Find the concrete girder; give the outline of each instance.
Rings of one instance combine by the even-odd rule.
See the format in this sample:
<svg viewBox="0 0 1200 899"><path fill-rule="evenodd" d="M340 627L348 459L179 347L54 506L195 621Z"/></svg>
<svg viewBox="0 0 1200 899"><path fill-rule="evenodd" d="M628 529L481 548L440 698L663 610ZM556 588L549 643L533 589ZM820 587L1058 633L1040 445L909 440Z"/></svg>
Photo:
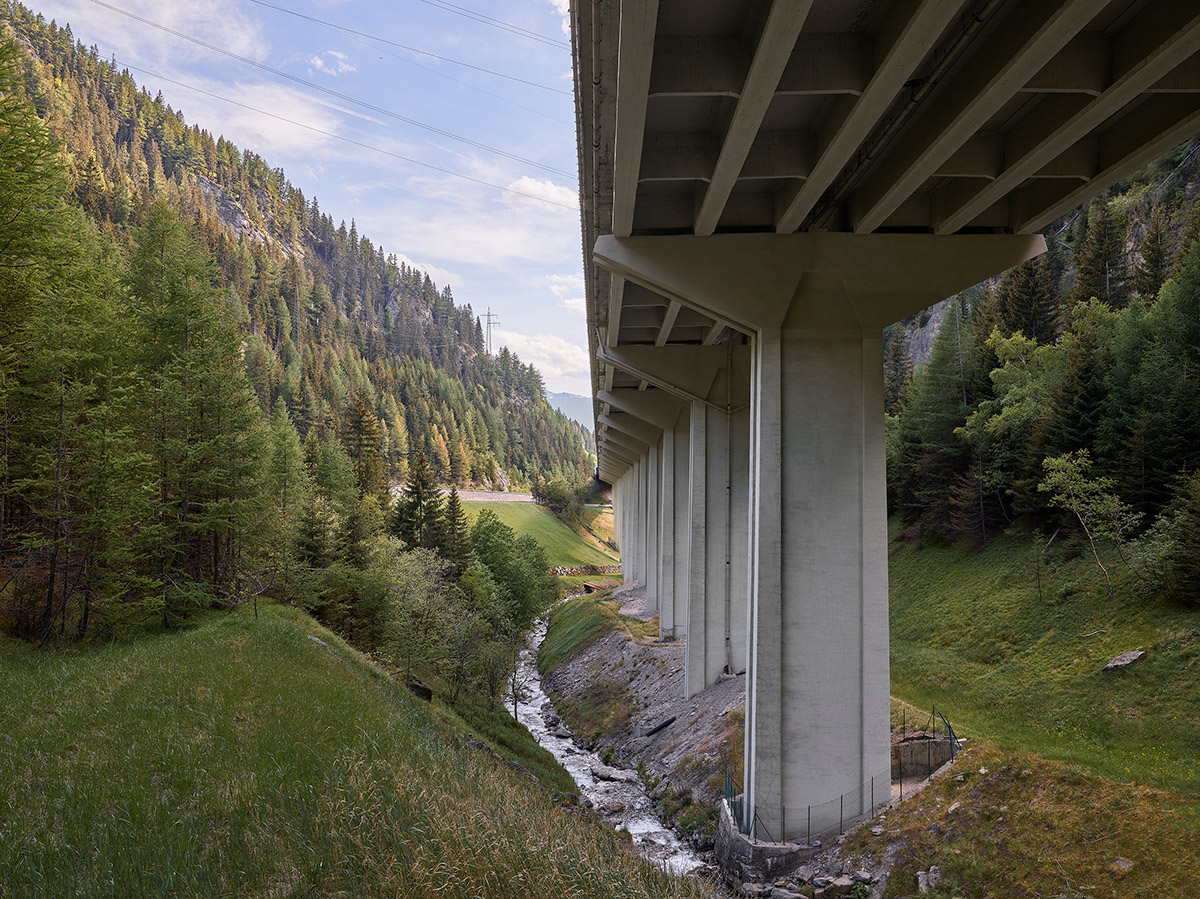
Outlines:
<svg viewBox="0 0 1200 899"><path fill-rule="evenodd" d="M708 181L720 150L719 138L709 133L681 132L652 132L645 137L640 182ZM792 178L799 179L808 178L815 158L816 136L809 131L767 131L759 134L748 154L738 177L742 180Z"/></svg>
<svg viewBox="0 0 1200 899"><path fill-rule="evenodd" d="M655 340L655 346L661 347L665 345L669 339L682 306L680 302L676 300L670 300Z"/></svg>
<svg viewBox="0 0 1200 899"><path fill-rule="evenodd" d="M852 229L859 234L870 233L882 225L948 158L985 124L1035 75L1088 24L1096 12L1096 0L1064 0L1052 4L1041 0L1028 0L1015 6L974 55L971 65L944 82L941 89L887 153L852 198Z"/></svg>
<svg viewBox="0 0 1200 899"><path fill-rule="evenodd" d="M1045 243L1039 235L863 235L823 232L795 234L728 234L705 238L686 235L597 239L594 262L633 281L751 334L762 327L780 327L797 308L803 309L803 327L836 321L866 328L885 326L1043 252ZM600 358L628 371L614 355L644 348L623 348L608 351Z"/></svg>
<svg viewBox="0 0 1200 899"><path fill-rule="evenodd" d="M700 201L695 221L695 234L710 235L716 228L770 105L814 0L773 0L761 25L752 60L727 127L712 175Z"/></svg>
<svg viewBox="0 0 1200 899"><path fill-rule="evenodd" d="M598 391L596 399L665 430L674 426L680 415L686 407L687 401L660 390L652 391L624 390Z"/></svg>
<svg viewBox="0 0 1200 899"><path fill-rule="evenodd" d="M881 30L882 52L878 52L870 81L855 102L844 106L839 119L823 129L817 162L806 180L783 202L775 224L775 230L782 233L796 231L867 136L963 5L963 0L923 0L914 12L906 5L892 7L893 21L887 22Z"/></svg>
<svg viewBox="0 0 1200 899"><path fill-rule="evenodd" d="M622 315L625 279L615 274L611 276L609 287L607 329L605 345L610 346L618 346Z"/></svg>
<svg viewBox="0 0 1200 899"><path fill-rule="evenodd" d="M961 189L952 184L935 201L934 233L950 234L968 225L974 218L1079 142L1079 135L1090 133L1200 50L1200 6L1171 0L1158 0L1147 5L1109 42L1113 80L1098 96L1066 95L1048 97L1005 136L1005 169L999 176L975 190L973 184ZM945 213L937 219L937 208Z"/></svg>
<svg viewBox="0 0 1200 899"><path fill-rule="evenodd" d="M684 399L702 403L744 405L748 400L749 350L743 346L700 347L675 345L658 348L638 346L600 349L597 356L602 361Z"/></svg>
<svg viewBox="0 0 1200 899"><path fill-rule="evenodd" d="M652 447L661 439L663 429L625 412L612 412L614 413L599 416L597 420L599 424L606 426L612 431L616 431L632 437Z"/></svg>
<svg viewBox="0 0 1200 899"><path fill-rule="evenodd" d="M605 455L631 468L637 465L640 460L641 456L634 451L607 440L601 440L598 445Z"/></svg>
<svg viewBox="0 0 1200 899"><path fill-rule="evenodd" d="M607 459L611 459L614 464L623 465L627 470L632 468L638 463L638 458L631 452L613 444L605 444L598 446L603 456Z"/></svg>
<svg viewBox="0 0 1200 899"><path fill-rule="evenodd" d="M625 236L632 230L652 65L658 8L658 0L621 0L620 9L616 117L613 165L613 232Z"/></svg>
<svg viewBox="0 0 1200 899"><path fill-rule="evenodd" d="M1122 119L1119 127L1110 128L1099 141L1095 176L1086 182L1036 181L1015 191L1012 198L1014 228L1023 232L1031 232L1045 227L1094 195L1103 191L1180 143L1195 135L1200 126L1200 94L1155 94Z"/></svg>
<svg viewBox="0 0 1200 899"><path fill-rule="evenodd" d="M619 465L613 461L603 461L598 464L597 468L599 476L606 482L614 486L626 469L623 465Z"/></svg>
<svg viewBox="0 0 1200 899"><path fill-rule="evenodd" d="M644 457L648 455L651 443L636 438L625 432L609 427L601 432L606 445L613 445L635 454L639 457Z"/></svg>
<svg viewBox="0 0 1200 899"><path fill-rule="evenodd" d="M753 56L744 42L709 36L683 36L667 35L656 38L650 97L741 96ZM860 33L800 34L776 87L776 95L814 95L861 94L868 84L873 66L873 49L866 35Z"/></svg>

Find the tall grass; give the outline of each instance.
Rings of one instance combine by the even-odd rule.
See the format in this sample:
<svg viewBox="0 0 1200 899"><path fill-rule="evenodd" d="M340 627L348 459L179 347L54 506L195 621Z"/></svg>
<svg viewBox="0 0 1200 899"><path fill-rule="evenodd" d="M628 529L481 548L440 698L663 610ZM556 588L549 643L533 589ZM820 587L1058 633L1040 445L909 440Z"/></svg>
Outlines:
<svg viewBox="0 0 1200 899"><path fill-rule="evenodd" d="M533 503L493 502L464 502L463 506L468 518L472 520L485 508L493 512L499 520L521 535L527 534L534 537L546 551L549 562L555 566L608 565L617 562L616 558L585 540L543 508Z"/></svg>
<svg viewBox="0 0 1200 899"><path fill-rule="evenodd" d="M699 883L671 878L641 859L589 814L556 806L546 791L487 754L465 745L461 734L312 620L286 607L266 607L257 621L247 610L207 617L192 629L78 652L38 651L16 641L0 640L0 896L269 896L525 897L536 893L571 897L706 896Z"/></svg>
<svg viewBox="0 0 1200 899"><path fill-rule="evenodd" d="M1100 572L1077 544L1057 542L1044 556L1040 546L1003 536L979 551L964 547L901 546L890 561L892 691L926 710L935 702L958 728L972 729L1006 748L1031 750L1047 758L1080 764L1107 777L1200 793L1200 611L1143 595L1135 578L1113 558L1115 594L1109 598ZM1100 672L1107 661L1132 648L1148 651L1147 659L1122 671Z"/></svg>

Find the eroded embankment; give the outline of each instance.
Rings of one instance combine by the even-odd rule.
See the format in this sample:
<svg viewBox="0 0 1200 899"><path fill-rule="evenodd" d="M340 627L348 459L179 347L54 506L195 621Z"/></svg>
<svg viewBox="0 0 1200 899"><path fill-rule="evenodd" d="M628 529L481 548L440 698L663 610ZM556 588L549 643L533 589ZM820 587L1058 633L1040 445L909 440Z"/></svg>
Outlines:
<svg viewBox="0 0 1200 899"><path fill-rule="evenodd" d="M645 614L644 588L615 589L604 613L612 619L598 633L583 640L584 646L544 674L544 686L575 734L614 765L641 770L666 817L699 848L710 848L716 824L715 803L722 794L726 769L740 782L744 711L744 676L728 676L690 700L685 698L684 671L684 643L657 642L654 616ZM647 733L672 718L673 722L652 733Z"/></svg>

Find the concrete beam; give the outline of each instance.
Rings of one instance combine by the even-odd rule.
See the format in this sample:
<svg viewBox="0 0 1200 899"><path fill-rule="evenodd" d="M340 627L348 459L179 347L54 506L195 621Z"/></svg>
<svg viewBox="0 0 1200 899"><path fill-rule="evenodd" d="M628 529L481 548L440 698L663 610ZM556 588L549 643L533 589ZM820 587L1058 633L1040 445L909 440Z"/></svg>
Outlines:
<svg viewBox="0 0 1200 899"><path fill-rule="evenodd" d="M641 160L658 9L658 0L622 0L620 7L615 138L613 149L613 232L625 236L632 232L639 168Z"/></svg>
<svg viewBox="0 0 1200 899"><path fill-rule="evenodd" d="M734 110L728 123L720 152L709 183L703 193L696 216L695 233L699 235L712 234L718 223L757 135L801 30L814 0L774 0L762 22L752 60Z"/></svg>
<svg viewBox="0 0 1200 899"><path fill-rule="evenodd" d="M929 306L931 297L945 298L1045 251L1041 237L1025 235L862 235L828 232L793 234L725 234L708 238L686 235L598 239L594 253L596 264L750 334L764 327L780 327L798 300L816 325L823 320L854 321L858 327L882 327ZM842 295L829 308L821 309L821 298L833 292ZM603 361L614 361L611 349Z"/></svg>
<svg viewBox="0 0 1200 899"><path fill-rule="evenodd" d="M971 65L948 80L887 153L853 197L851 214L854 233L865 234L875 230L975 133L983 127L1017 93L1024 84L1051 61L1096 14L1095 0L1065 0L1051 4L1042 0L1028 0L1015 6L974 54Z"/></svg>
<svg viewBox="0 0 1200 899"><path fill-rule="evenodd" d="M605 345L610 346L618 345L622 318L625 281L623 277L613 274L610 281L608 300L608 308L607 329Z"/></svg>
<svg viewBox="0 0 1200 899"><path fill-rule="evenodd" d="M1172 148L1195 135L1200 128L1200 94L1159 94L1149 97L1132 112L1106 131L1099 141L1095 177L1084 183L1055 180L1036 181L1015 191L1012 199L1013 229L1023 232L1039 230L1096 194L1103 191Z"/></svg>
<svg viewBox="0 0 1200 899"><path fill-rule="evenodd" d="M660 390L651 391L625 390L601 391L597 394L597 399L663 429L672 428L687 405L686 401Z"/></svg>
<svg viewBox="0 0 1200 899"><path fill-rule="evenodd" d="M648 444L629 435L612 429L602 431L602 438L605 446L634 455L635 460L643 458L647 455L649 448Z"/></svg>
<svg viewBox="0 0 1200 899"><path fill-rule="evenodd" d="M632 437L649 446L655 445L662 436L663 429L627 413L621 412L615 412L611 414L598 416L598 423L608 427L612 431L616 431Z"/></svg>
<svg viewBox="0 0 1200 899"><path fill-rule="evenodd" d="M751 50L745 41L708 36L681 36L669 35L656 38L650 89L650 97L739 97L743 90L752 59ZM814 95L859 94L866 88L873 68L873 49L868 36L860 33L801 34L795 44L776 88L776 95Z"/></svg>
<svg viewBox="0 0 1200 899"><path fill-rule="evenodd" d="M732 398L733 405L744 405L748 400L749 353L746 347L704 347L675 345L662 347L638 347L602 348L597 356L600 360L686 400L717 403L723 406ZM727 389L726 381L732 382L732 387Z"/></svg>
<svg viewBox="0 0 1200 899"><path fill-rule="evenodd" d="M845 104L833 114L833 120L822 131L817 161L807 179L793 191L793 195L783 200L774 228L781 233L796 231L886 111L953 18L961 9L964 0L922 0L914 11L909 4L896 4L892 9L892 19L883 25L877 47L876 64L869 82L855 102Z"/></svg>
<svg viewBox="0 0 1200 899"><path fill-rule="evenodd" d="M972 220L1070 148L1174 70L1180 63L1200 51L1200 6L1169 0L1152 0L1110 41L1113 79L1097 97L1067 96L1046 98L1005 136L1005 170L995 179L976 190L934 223L935 234L951 234L970 224Z"/></svg>

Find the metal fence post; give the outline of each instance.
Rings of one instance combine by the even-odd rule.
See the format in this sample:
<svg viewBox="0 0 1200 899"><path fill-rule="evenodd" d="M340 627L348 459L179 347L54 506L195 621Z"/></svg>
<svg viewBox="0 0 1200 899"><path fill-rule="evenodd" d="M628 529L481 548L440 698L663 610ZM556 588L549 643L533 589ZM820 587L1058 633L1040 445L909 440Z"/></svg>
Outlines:
<svg viewBox="0 0 1200 899"><path fill-rule="evenodd" d="M811 847L811 804L806 808L808 808L808 816L807 837L807 841Z"/></svg>
<svg viewBox="0 0 1200 899"><path fill-rule="evenodd" d="M839 798L839 833L844 833L844 798L845 794L843 793Z"/></svg>

